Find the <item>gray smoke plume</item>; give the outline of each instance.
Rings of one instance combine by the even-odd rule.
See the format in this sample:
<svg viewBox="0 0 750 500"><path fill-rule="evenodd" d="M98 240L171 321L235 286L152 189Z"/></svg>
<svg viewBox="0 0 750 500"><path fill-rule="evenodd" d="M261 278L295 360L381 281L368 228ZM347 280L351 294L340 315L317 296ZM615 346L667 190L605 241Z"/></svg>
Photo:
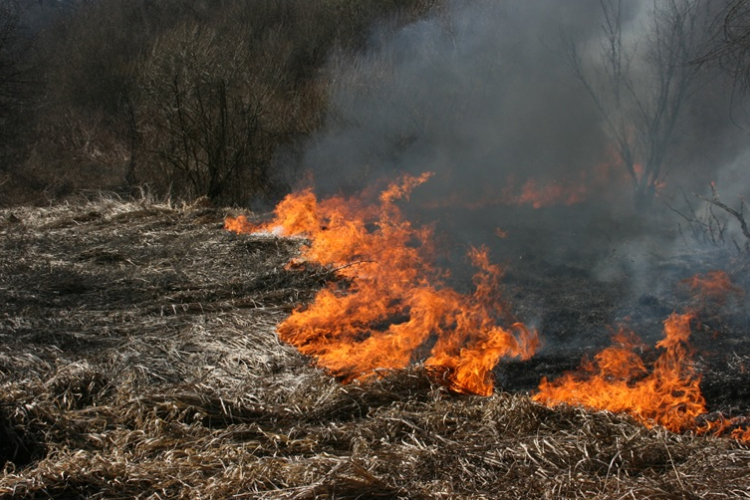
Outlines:
<svg viewBox="0 0 750 500"><path fill-rule="evenodd" d="M329 70L333 87L333 108L326 131L316 138L306 157L306 164L313 169L319 186L335 189L355 189L368 184L374 179L402 172L419 173L428 170L436 172L430 191L436 202L446 196L460 197L468 202L501 193L510 178L520 182L531 177L558 181L604 161L608 143L599 124L601 119L581 86L574 79L560 43L562 34L573 33L580 40L599 36L599 13L597 0L578 0L564 3L548 0L507 3L487 1L458 2L430 18L395 30L384 27L373 34L372 49L354 58L340 54L331 61Z"/></svg>
<svg viewBox="0 0 750 500"><path fill-rule="evenodd" d="M671 213L660 203L645 220L633 215L631 182L613 155L612 142L605 132L603 118L572 71L565 40L573 40L593 62L599 56L602 42L602 16L600 0L528 0L523 2L456 1L425 19L399 28L386 23L373 31L369 49L357 55L338 53L332 57L326 70L331 86L331 110L324 130L312 139L304 157L304 166L312 171L319 194L356 192L384 178L393 179L402 173L436 172L434 177L414 194L412 204L433 209L428 218L436 219L461 244L491 243L496 258L510 260L539 255L550 262L566 263L572 255L602 278L645 277L633 280L639 294L660 279L652 260L655 255L676 252L680 240L675 219L664 218ZM725 135L737 135L726 108L728 92L714 80L697 89L697 102L686 109L674 141L685 138L685 144L677 145L666 167L668 188L664 199L678 205L677 193L703 190L732 154L716 148L726 146ZM571 186L577 183L593 183L579 207L558 206L540 210L498 202L510 192L518 193L531 178L540 186ZM626 50L646 47L652 1L623 1L622 24ZM640 231L658 224L669 228L654 239ZM499 244L496 229L508 230L509 237ZM632 62L637 75L642 60L636 57ZM606 182L595 184L597 176L605 175Z"/></svg>

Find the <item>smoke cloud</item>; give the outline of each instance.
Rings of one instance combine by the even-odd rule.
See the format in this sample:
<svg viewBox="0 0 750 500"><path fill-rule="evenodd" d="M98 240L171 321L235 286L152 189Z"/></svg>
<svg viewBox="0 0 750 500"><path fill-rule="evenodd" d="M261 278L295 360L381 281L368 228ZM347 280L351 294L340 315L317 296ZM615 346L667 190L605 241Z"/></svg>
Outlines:
<svg viewBox="0 0 750 500"><path fill-rule="evenodd" d="M596 0L580 0L564 3L538 0L510 6L500 2L458 2L431 18L394 30L384 27L373 34L372 49L355 58L339 55L332 60L329 69L333 86L333 108L327 129L315 139L304 160L321 186L330 189L356 189L378 178L398 172L418 173L428 169L437 173L431 192L433 197L459 196L470 202L502 191L510 177L520 181L532 177L561 179L604 161L608 143L600 125L601 119L581 86L574 79L560 43L564 33L574 33L578 39L593 39L599 35L599 12Z"/></svg>
<svg viewBox="0 0 750 500"><path fill-rule="evenodd" d="M508 260L540 257L551 263L579 263L607 281L633 276L634 293L641 294L661 279L653 256L675 253L684 242L662 201L680 205L682 192L702 191L731 158L740 158L734 137L741 134L729 119L727 89L713 80L698 89L696 103L686 110L676 136L687 143L678 145L667 163L667 185L657 208L644 219L633 213L632 182L618 161L603 125L603 118L572 70L564 40L573 38L590 58L600 56L602 16L599 0L501 2L480 0L453 2L428 18L405 26L382 25L373 31L368 50L358 55L335 53L326 70L331 83L331 108L325 128L310 141L303 160L321 194L359 191L384 178L391 179L401 173L435 172L435 176L413 194L413 205L432 210L426 217L437 221L464 250L467 244L491 244L495 258ZM511 190L519 193L531 178L539 186L571 186L579 182L593 184L582 197L585 202L573 207L557 206L538 210L501 201ZM647 44L651 1L623 1L623 39L627 49ZM640 232L661 224L658 239ZM510 235L500 243L498 228Z"/></svg>

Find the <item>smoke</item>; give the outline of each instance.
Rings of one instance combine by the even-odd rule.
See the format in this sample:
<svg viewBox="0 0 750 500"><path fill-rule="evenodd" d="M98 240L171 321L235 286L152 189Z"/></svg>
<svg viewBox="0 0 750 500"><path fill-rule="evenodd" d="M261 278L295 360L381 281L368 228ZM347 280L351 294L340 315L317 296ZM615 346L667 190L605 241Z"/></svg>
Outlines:
<svg viewBox="0 0 750 500"><path fill-rule="evenodd" d="M306 165L314 171L318 185L327 190L356 189L378 178L400 172L418 173L429 169L437 174L430 193L438 201L448 195L468 202L501 193L511 179L522 185L524 179L565 180L606 160L608 142L602 131L601 118L580 84L574 79L561 42L567 33L585 41L599 37L599 1L581 0L563 3L552 0L540 0L511 4L489 1L457 2L430 18L395 30L384 27L374 32L370 51L353 57L339 53L328 66L333 88L332 109L326 130L316 137L305 158ZM635 16L639 9L631 9L625 19Z"/></svg>
<svg viewBox="0 0 750 500"><path fill-rule="evenodd" d="M312 139L302 160L321 194L359 191L384 178L391 179L402 173L436 172L433 178L413 194L412 204L433 210L424 217L433 219L461 245L491 243L494 257L505 260L541 257L551 263L572 263L587 267L601 279L614 280L631 277L636 296L653 287L661 278L653 257L677 252L680 241L675 220L664 217L665 208L660 205L645 219L633 214L632 183L613 155L613 146L605 131L602 116L572 70L565 39L579 43L585 57L599 58L602 41L600 0L532 0L521 2L477 0L452 2L428 18L405 26L381 25L373 31L367 51L358 54L336 53L325 70L331 84L331 108L325 128ZM727 155L696 150L727 141L720 140L731 127L723 96L703 88L698 91L703 101L687 110L685 124L677 133L691 144L674 154L675 162L666 166L668 187L693 190L719 171ZM569 186L593 181L600 175L607 181L585 191L586 202L574 207L559 206L537 210L501 202L511 190L519 192L531 178L540 186ZM622 24L625 49L646 45L652 1L623 1ZM510 235L500 242L496 235L498 227ZM652 238L656 226L661 236Z"/></svg>

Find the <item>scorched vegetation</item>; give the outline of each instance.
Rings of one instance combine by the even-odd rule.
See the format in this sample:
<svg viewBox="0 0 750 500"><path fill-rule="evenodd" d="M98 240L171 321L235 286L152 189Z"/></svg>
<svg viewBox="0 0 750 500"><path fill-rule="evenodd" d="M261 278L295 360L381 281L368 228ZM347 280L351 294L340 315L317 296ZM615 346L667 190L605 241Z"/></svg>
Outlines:
<svg viewBox="0 0 750 500"><path fill-rule="evenodd" d="M333 270L314 264L285 268L305 241L268 235L237 235L222 228L224 211L196 206L173 207L144 201L130 202L104 199L87 203L5 210L1 214L2 251L0 292L4 306L0 330L1 436L0 457L4 465L0 491L4 498L199 498L557 498L684 497L735 498L749 491L750 450L733 439L670 433L659 427L648 429L628 416L563 406L552 410L533 402L525 392L498 392L490 398L452 394L419 367L395 371L358 383L343 386L277 338L274 327L294 308L311 300L327 281L340 279ZM522 386L523 376L560 375L554 353L503 368L496 376L510 389ZM713 377L724 376L722 387L747 384L746 378L731 382L750 361L739 342L731 367L714 366ZM534 283L522 268L515 271L514 280L538 294L547 294L550 277ZM583 275L558 270L554 282L597 286ZM717 391L721 409L748 402L744 397ZM566 308L563 301L550 311L549 323ZM650 311L654 303L634 306L633 311Z"/></svg>
<svg viewBox="0 0 750 500"><path fill-rule="evenodd" d="M534 498L750 498L750 239L743 195L750 184L745 132L734 125L748 78L747 1L495 0L70 0L64 1L0 0L0 417L0 498L517 499Z"/></svg>

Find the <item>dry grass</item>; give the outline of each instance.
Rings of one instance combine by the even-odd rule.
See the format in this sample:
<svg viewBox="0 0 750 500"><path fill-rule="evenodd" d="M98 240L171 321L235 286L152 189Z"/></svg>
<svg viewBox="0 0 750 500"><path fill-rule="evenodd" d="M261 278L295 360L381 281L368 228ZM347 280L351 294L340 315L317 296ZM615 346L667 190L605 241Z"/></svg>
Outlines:
<svg viewBox="0 0 750 500"><path fill-rule="evenodd" d="M340 386L275 337L274 326L295 306L305 301L333 275L321 268L287 270L283 267L299 243L270 237L239 236L221 230L222 210L100 199L88 203L0 211L0 296L4 305L0 322L0 460L5 464L0 480L1 498L249 498L272 499L483 498L750 498L750 450L730 440L676 435L641 427L628 418L572 408L550 410L530 401L525 395L501 393L489 398L455 396L436 386L417 368L362 385Z"/></svg>

